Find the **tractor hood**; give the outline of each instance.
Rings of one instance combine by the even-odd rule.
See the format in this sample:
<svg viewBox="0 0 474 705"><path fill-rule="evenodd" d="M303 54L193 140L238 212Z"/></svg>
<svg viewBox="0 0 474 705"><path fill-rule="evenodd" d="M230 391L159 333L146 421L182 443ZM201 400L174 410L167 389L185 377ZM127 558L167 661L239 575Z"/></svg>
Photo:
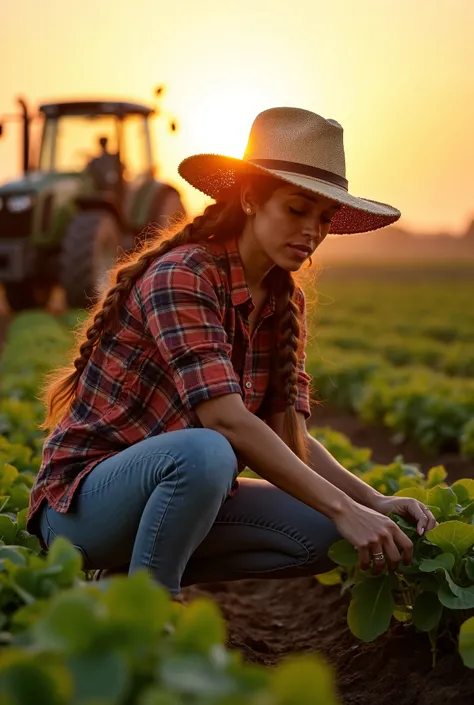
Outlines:
<svg viewBox="0 0 474 705"><path fill-rule="evenodd" d="M7 182L0 186L0 196L4 196L37 193L43 192L45 190L54 190L55 186L72 180L76 181L81 178L81 173L62 173L42 172L36 171L28 174L18 179Z"/></svg>

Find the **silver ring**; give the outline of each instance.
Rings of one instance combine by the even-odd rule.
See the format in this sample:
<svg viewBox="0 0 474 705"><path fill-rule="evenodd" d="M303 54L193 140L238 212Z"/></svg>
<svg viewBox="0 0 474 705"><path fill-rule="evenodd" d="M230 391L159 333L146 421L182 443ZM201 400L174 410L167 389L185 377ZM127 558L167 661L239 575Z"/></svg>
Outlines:
<svg viewBox="0 0 474 705"><path fill-rule="evenodd" d="M374 553L373 556L374 560L379 560L377 561L385 560L385 557L383 552L379 553Z"/></svg>

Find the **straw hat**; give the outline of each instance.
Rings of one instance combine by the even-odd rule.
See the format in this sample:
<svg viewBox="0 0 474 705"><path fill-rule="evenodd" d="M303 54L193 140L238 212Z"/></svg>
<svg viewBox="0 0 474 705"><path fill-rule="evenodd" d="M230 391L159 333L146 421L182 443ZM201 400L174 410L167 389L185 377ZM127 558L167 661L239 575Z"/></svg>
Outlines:
<svg viewBox="0 0 474 705"><path fill-rule="evenodd" d="M300 108L279 107L269 109L258 114L251 128L248 142L243 159L213 154L197 154L184 159L178 167L179 174L194 187L216 200L230 188L236 186L244 175L252 173L277 177L287 183L294 184L314 193L333 199L343 206L332 219L330 232L340 234L362 233L385 227L399 219L400 211L387 204L350 195L346 176L342 126L334 120L324 118L312 112Z"/></svg>

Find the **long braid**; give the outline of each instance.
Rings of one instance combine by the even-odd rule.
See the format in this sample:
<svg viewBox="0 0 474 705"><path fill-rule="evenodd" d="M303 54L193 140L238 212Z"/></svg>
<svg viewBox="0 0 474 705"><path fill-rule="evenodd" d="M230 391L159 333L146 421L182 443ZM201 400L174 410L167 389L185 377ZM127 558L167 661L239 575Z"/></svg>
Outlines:
<svg viewBox="0 0 474 705"><path fill-rule="evenodd" d="M140 250L133 253L111 270L109 280L116 282L93 307L88 317L75 333L75 349L79 348L79 353L68 366L54 371L47 376L40 399L47 407L47 415L41 429L49 431L66 411L76 391L79 380L94 350L109 327L117 319L120 308L125 302L138 278L142 276L153 261L179 245L204 241L212 235L221 235L228 232L228 222L234 224L245 217L237 202L231 201L211 204L199 215L173 236L159 243L144 244Z"/></svg>
<svg viewBox="0 0 474 705"><path fill-rule="evenodd" d="M277 323L275 331L275 347L276 353L274 357L272 375L273 379L272 383L279 397L286 399L286 406L284 422L284 434L289 446L302 460L307 461L307 450L303 435L299 426L295 408L298 389L298 374L297 365L300 342L300 314L297 302L298 294L294 279L291 273L275 266L271 273L271 284L275 294L276 304L275 312Z"/></svg>

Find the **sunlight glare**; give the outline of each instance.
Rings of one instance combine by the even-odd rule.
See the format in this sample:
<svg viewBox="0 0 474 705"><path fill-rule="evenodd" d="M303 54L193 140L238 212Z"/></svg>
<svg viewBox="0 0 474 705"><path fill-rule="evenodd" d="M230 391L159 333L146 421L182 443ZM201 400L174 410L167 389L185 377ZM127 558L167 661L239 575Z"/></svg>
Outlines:
<svg viewBox="0 0 474 705"><path fill-rule="evenodd" d="M192 122L188 126L191 133L190 140L199 146L199 151L226 155L239 158L243 156L251 126L257 114L263 110L274 106L270 98L266 99L261 92L247 90L229 89L218 94L203 95L199 106L192 112Z"/></svg>

